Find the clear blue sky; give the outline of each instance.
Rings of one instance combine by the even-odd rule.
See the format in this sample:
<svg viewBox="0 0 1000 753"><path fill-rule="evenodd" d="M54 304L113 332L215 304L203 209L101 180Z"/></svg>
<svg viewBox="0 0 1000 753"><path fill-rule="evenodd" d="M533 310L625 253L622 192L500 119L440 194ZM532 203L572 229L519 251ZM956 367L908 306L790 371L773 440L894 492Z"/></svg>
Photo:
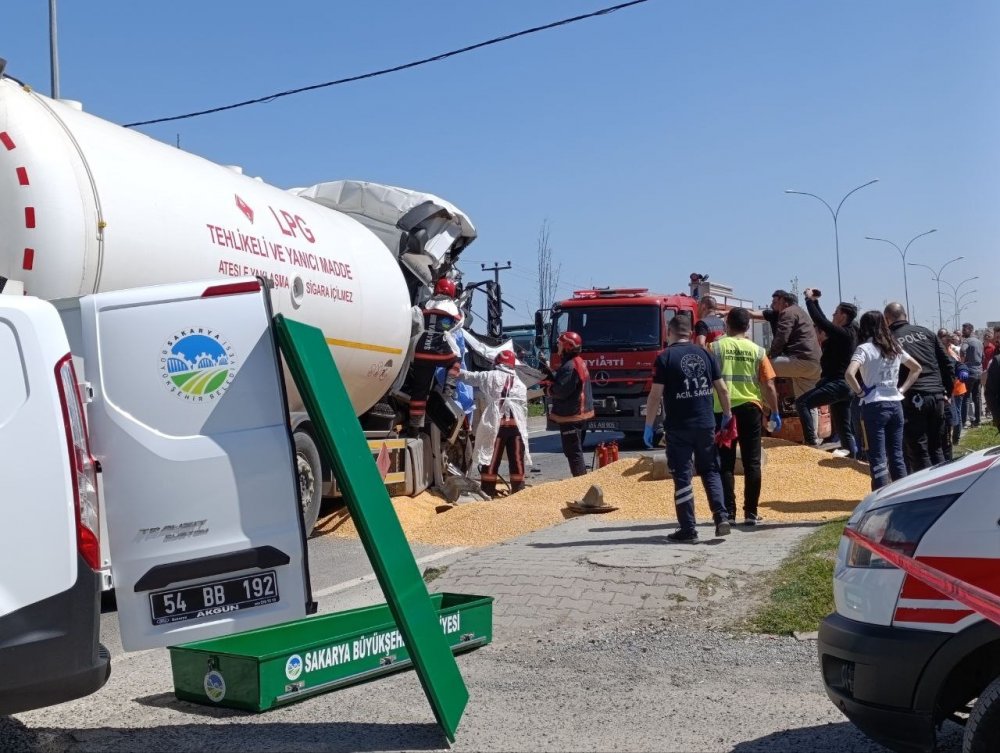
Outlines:
<svg viewBox="0 0 1000 753"><path fill-rule="evenodd" d="M507 322L525 321L537 304L536 238L547 217L564 293L591 283L683 291L690 271L707 273L759 302L797 276L801 287L820 287L831 307L836 296L833 224L828 210L813 198L783 195L786 187L816 193L835 205L848 190L876 176L880 182L848 198L839 218L844 295L872 308L903 295L901 260L892 246L863 240L869 234L899 243L933 227L939 232L914 242L907 259L936 266L958 255L943 277L954 284L977 274L975 304L962 315L978 324L1000 319L995 273L1000 222L1000 3L899 0L845 2L653 0L647 4L390 76L290 97L267 104L142 130L220 163L243 165L246 171L284 188L346 177L423 189L448 198L470 214L481 234L467 252L466 279L476 279L480 261L511 261L515 269L502 275L505 296L518 310ZM456 0L336 2L148 2L60 0L59 23L62 97L82 100L88 111L121 123L200 109L385 67L612 4L590 0L481 2ZM49 91L46 0L19 0L5 6L0 45L11 75ZM910 268L910 298L920 323L937 325L936 286L925 269Z"/></svg>

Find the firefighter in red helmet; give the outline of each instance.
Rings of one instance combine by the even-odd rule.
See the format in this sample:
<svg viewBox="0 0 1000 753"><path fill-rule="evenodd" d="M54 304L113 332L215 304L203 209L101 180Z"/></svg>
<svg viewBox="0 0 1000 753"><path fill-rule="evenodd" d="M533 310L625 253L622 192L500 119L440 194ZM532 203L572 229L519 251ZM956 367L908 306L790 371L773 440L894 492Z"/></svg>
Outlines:
<svg viewBox="0 0 1000 753"><path fill-rule="evenodd" d="M407 384L410 401L409 408L408 435L417 436L424 426L427 399L433 382L436 369L442 366L447 372L459 359L459 348L450 331L461 326L463 315L455 300L456 284L451 278L443 277L437 280L434 287L434 295L423 304L424 331L417 341Z"/></svg>
<svg viewBox="0 0 1000 753"><path fill-rule="evenodd" d="M557 339L558 351L563 362L553 376L547 391L549 399L549 416L553 422L559 424L562 449L567 458L573 476L584 475L587 471L582 445L582 438L587 420L594 417L592 392L589 371L581 353L583 342L579 334L571 331L565 331Z"/></svg>
<svg viewBox="0 0 1000 753"><path fill-rule="evenodd" d="M502 350L496 356L493 370L477 372L461 371L456 363L452 372L463 382L478 389L485 405L477 423L475 442L475 462L479 466L482 490L492 498L496 498L499 467L505 451L509 469L511 494L516 493L525 487L525 466L531 463L527 439L527 389L515 371L516 359L512 350Z"/></svg>

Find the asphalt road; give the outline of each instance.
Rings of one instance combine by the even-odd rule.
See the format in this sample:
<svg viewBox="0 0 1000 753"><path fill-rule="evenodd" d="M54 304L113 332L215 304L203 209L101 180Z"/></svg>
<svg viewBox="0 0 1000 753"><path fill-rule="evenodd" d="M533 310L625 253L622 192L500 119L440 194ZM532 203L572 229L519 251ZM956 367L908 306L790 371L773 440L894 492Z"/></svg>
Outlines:
<svg viewBox="0 0 1000 753"><path fill-rule="evenodd" d="M537 484L569 477L568 464L562 452L560 438L558 432L545 430L545 417L533 417L528 420L529 446L533 461L533 466L529 471L527 484ZM584 439L584 454L589 468L594 460L594 453L599 443L617 441L619 445L619 458L635 457L652 452L639 444L625 442L624 434L615 432L588 432ZM506 469L502 465L501 473Z"/></svg>
<svg viewBox="0 0 1000 753"><path fill-rule="evenodd" d="M665 609L659 617L626 609L579 623L524 624L495 629L494 643L458 659L471 696L454 751L731 751L735 753L790 753L804 750L833 753L886 753L847 722L825 697L816 664L815 642L733 633L721 628L746 609L741 596L708 605ZM94 696L0 720L0 751L25 751L190 751L223 752L436 750L449 748L434 720L414 672L407 672L321 696L260 715L184 703L174 698L169 655L164 649L122 654L114 612L102 616L102 639L112 652L112 675L107 685ZM359 542L326 535L309 540L314 594L323 613L384 601ZM531 421L531 444L537 468L533 484L569 475L556 433L545 432L543 421ZM473 550L411 547L422 565L447 566L472 554ZM948 723L941 738L941 753L958 753L961 730ZM476 593L500 592L487 576ZM545 534L553 538L579 536L559 527ZM588 436L587 450L615 435ZM570 540L562 551L572 559L581 550ZM644 453L642 448L622 448L625 455Z"/></svg>

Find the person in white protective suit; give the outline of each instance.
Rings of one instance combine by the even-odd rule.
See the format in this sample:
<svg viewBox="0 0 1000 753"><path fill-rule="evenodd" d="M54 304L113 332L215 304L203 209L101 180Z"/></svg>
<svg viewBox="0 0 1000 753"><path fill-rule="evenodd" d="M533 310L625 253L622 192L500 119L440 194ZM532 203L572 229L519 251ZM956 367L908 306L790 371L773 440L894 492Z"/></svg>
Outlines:
<svg viewBox="0 0 1000 753"><path fill-rule="evenodd" d="M516 358L512 351L504 350L495 357L495 369L481 372L470 372L455 366L451 371L462 381L480 390L485 407L477 425L474 449L475 461L479 467L482 490L492 498L496 497L499 466L506 451L512 494L525 489L525 467L531 463L527 439L527 389L515 371Z"/></svg>

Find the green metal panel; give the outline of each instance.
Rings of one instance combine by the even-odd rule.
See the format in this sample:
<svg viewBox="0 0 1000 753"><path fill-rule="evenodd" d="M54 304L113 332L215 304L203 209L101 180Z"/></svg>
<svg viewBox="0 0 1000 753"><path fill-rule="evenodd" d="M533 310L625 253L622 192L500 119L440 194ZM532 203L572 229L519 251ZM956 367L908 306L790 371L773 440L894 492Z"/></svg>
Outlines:
<svg viewBox="0 0 1000 753"><path fill-rule="evenodd" d="M454 741L456 731L468 699L468 693L454 658L443 637L425 585L393 507L324 336L319 329L276 315L275 323L279 344L306 408L315 426L320 453L331 466L390 609L408 648L419 678L437 719L449 740Z"/></svg>
<svg viewBox="0 0 1000 753"><path fill-rule="evenodd" d="M389 606L385 604L323 615L224 637L181 645L170 649L176 697L198 703L260 712L413 667L412 657L393 619ZM430 595L438 617L438 631L455 654L488 644L492 638L492 597L444 593Z"/></svg>

